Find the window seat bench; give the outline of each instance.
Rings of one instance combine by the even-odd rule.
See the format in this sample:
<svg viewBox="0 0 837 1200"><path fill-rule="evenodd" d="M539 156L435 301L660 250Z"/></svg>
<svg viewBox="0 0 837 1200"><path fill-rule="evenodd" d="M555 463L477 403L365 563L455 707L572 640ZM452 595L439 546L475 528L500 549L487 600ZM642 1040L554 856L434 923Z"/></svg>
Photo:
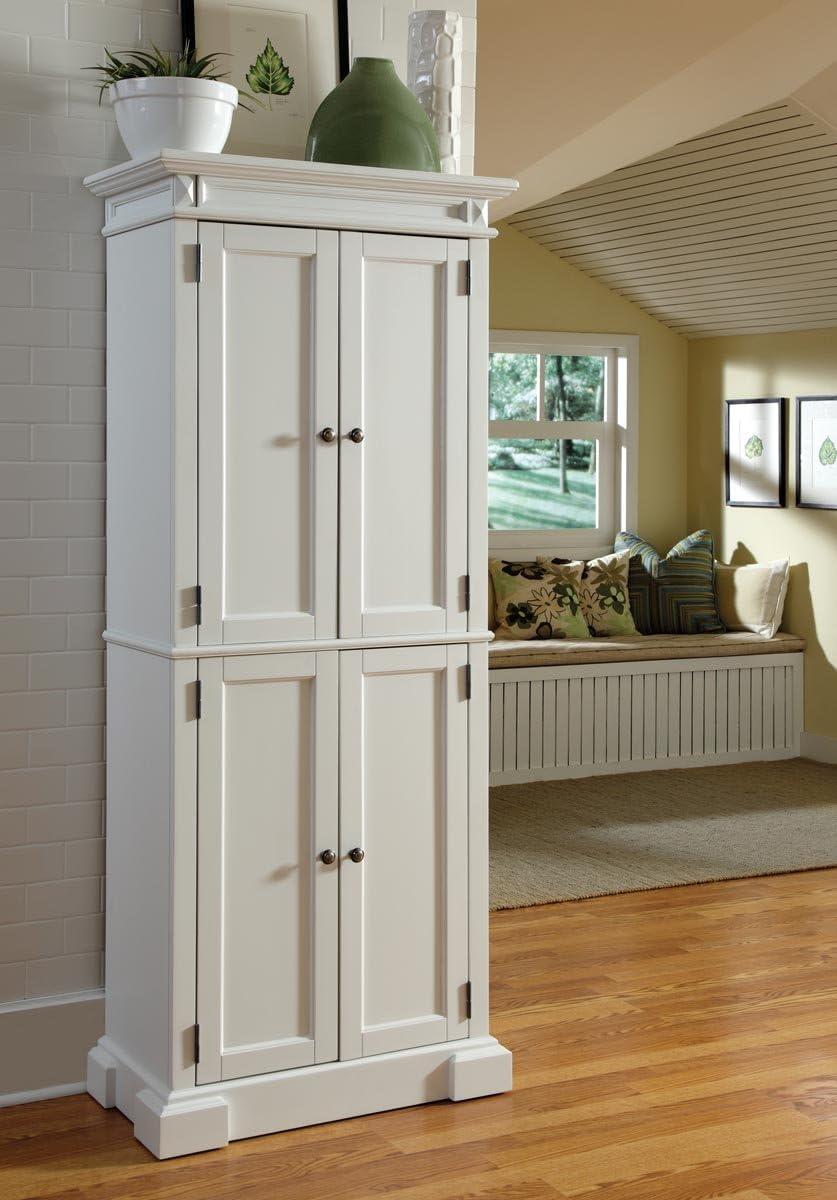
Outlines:
<svg viewBox="0 0 837 1200"><path fill-rule="evenodd" d="M489 645L490 715L490 779L491 785L602 774L798 756L803 720L803 639L786 633L767 640L754 633L731 632L711 635L669 635L553 641L496 640Z"/></svg>

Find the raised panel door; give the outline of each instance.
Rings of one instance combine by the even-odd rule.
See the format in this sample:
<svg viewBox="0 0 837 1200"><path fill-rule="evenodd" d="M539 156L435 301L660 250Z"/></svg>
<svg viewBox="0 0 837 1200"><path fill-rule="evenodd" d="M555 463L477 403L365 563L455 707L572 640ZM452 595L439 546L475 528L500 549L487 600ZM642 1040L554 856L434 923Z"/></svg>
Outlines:
<svg viewBox="0 0 837 1200"><path fill-rule="evenodd" d="M324 849L337 849L338 825L336 732L338 676L337 653L295 653L203 659L201 663L202 713L198 733L198 1019L201 1030L201 1054L196 1076L199 1083L315 1064L337 1057L337 974L338 864L324 864L319 856Z"/></svg>
<svg viewBox="0 0 837 1200"><path fill-rule="evenodd" d="M468 976L468 831L467 704L465 686L466 647L443 646L343 651L341 655L341 854L340 1057L345 1060L467 1037L466 987ZM353 861L352 850L364 851L360 862Z"/></svg>
<svg viewBox="0 0 837 1200"><path fill-rule="evenodd" d="M294 641L336 636L336 562L338 442L324 440L319 434L338 423L337 338L338 234L334 231L201 223L200 232L204 267L199 292L199 565L203 614L198 639L204 644Z"/></svg>
<svg viewBox="0 0 837 1200"><path fill-rule="evenodd" d="M465 240L349 232L341 234L340 333L341 440L340 487L340 632L342 637L423 635L465 630L464 581L467 570L468 302L465 271L469 248Z"/></svg>

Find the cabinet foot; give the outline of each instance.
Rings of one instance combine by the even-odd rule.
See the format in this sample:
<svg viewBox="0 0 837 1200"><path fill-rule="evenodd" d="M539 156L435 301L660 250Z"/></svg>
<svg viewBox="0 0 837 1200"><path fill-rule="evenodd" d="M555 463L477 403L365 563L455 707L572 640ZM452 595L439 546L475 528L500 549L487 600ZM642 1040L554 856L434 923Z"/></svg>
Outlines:
<svg viewBox="0 0 837 1200"><path fill-rule="evenodd" d="M504 1092L512 1089L512 1053L503 1046L496 1044L469 1049L453 1054L449 1060L449 1093L451 1101L459 1101Z"/></svg>
<svg viewBox="0 0 837 1200"><path fill-rule="evenodd" d="M165 1103L150 1089L144 1089L137 1094L134 1105L134 1136L159 1159L163 1159L227 1146L229 1140L229 1116L227 1102L220 1096L194 1097L184 1101Z"/></svg>

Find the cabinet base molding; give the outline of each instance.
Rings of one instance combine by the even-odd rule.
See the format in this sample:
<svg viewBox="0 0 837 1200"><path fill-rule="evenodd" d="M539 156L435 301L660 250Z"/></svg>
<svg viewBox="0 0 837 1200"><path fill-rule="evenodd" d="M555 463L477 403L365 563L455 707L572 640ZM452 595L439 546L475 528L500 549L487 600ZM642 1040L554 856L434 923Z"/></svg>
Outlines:
<svg viewBox="0 0 837 1200"><path fill-rule="evenodd" d="M106 1037L89 1053L87 1086L90 1094L104 1107L118 1107L134 1124L134 1135L160 1160L225 1146L229 1141L372 1113L449 1099L462 1100L509 1091L512 1085L512 1054L492 1037L474 1038L410 1050L244 1078L165 1093Z"/></svg>

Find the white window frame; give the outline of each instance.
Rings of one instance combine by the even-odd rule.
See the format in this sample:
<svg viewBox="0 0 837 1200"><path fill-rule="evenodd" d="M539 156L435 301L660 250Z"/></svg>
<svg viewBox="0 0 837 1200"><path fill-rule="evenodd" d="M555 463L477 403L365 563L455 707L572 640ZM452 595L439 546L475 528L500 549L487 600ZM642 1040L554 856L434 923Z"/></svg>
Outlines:
<svg viewBox="0 0 837 1200"><path fill-rule="evenodd" d="M635 528L637 512L637 472L639 336L622 334L586 334L557 332L494 330L490 331L489 352L528 354L601 356L606 360L603 422L489 421L489 438L566 438L597 441L597 527L589 530L489 530L489 549L493 556L523 559L548 553L561 557L588 558L612 552L615 533L624 528Z"/></svg>

